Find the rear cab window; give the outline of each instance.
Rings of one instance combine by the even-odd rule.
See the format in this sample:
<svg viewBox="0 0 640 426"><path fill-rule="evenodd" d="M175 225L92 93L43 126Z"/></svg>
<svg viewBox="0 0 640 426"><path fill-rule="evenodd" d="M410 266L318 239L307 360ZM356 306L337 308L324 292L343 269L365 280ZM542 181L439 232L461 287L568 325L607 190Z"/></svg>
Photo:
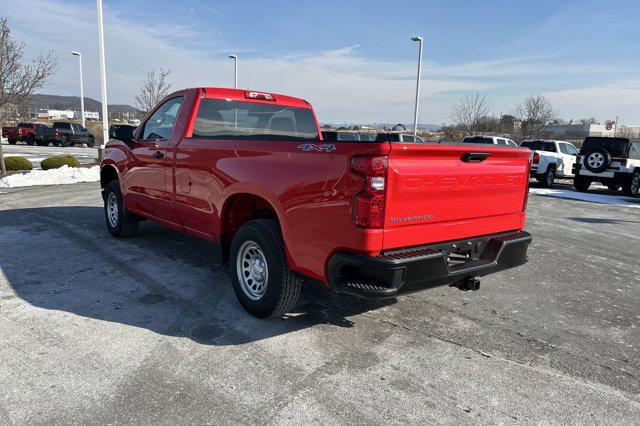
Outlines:
<svg viewBox="0 0 640 426"><path fill-rule="evenodd" d="M311 109L274 104L209 98L204 98L200 102L192 135L193 138L215 139L274 140L319 141L319 135L314 115Z"/></svg>
<svg viewBox="0 0 640 426"><path fill-rule="evenodd" d="M532 150L551 152L556 152L556 148L554 142L542 141L525 141L521 143L521 147L530 148L528 149Z"/></svg>
<svg viewBox="0 0 640 426"><path fill-rule="evenodd" d="M494 144L493 138L492 137L472 136L468 136L463 138L462 143L479 144Z"/></svg>

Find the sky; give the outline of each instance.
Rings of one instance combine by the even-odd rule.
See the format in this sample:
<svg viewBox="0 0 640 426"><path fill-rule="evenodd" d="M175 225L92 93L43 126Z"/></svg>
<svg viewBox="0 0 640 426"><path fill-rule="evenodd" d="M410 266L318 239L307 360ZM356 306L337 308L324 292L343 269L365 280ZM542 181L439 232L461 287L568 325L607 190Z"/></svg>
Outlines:
<svg viewBox="0 0 640 426"><path fill-rule="evenodd" d="M487 92L494 114L510 113L528 93L546 94L563 120L594 117L601 121L619 118L623 125L640 125L640 2L636 0L517 1L509 0L375 1L297 0L244 1L200 0L104 0L108 102L134 104L134 97L150 69L169 69L173 89L204 86L233 87L233 62L226 55L233 52L239 56L239 87L301 97L312 103L321 122L341 123L412 122L419 45L410 36L423 35L425 42L419 122L427 125L452 122L451 106L468 91ZM0 15L8 17L13 36L26 44L26 58L51 51L58 57L59 71L40 92L61 95L79 95L77 58L67 52L78 49L83 55L85 95L100 100L96 2L92 0L0 0Z"/></svg>

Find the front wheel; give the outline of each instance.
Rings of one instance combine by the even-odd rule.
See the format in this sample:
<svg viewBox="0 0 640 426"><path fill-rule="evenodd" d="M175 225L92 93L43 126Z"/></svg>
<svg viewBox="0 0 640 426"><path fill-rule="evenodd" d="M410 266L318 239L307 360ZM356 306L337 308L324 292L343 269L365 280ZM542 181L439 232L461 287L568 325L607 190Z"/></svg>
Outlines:
<svg viewBox="0 0 640 426"><path fill-rule="evenodd" d="M45 140L41 139L36 139L36 143L38 146L45 147L49 145L49 142Z"/></svg>
<svg viewBox="0 0 640 426"><path fill-rule="evenodd" d="M89 138L87 143L87 147L89 148L93 148L95 145L95 139L93 138Z"/></svg>
<svg viewBox="0 0 640 426"><path fill-rule="evenodd" d="M139 219L128 211L117 180L114 180L107 185L105 189L104 200L104 209L107 228L112 235L119 238L125 238L134 235L138 227Z"/></svg>
<svg viewBox="0 0 640 426"><path fill-rule="evenodd" d="M236 296L244 308L251 314L259 318L274 317L279 317L293 309L299 299L301 290L301 280L293 275L288 267L283 237L279 225L275 220L268 219L250 220L239 228L233 238L230 253L230 276Z"/></svg>
<svg viewBox="0 0 640 426"><path fill-rule="evenodd" d="M71 142L70 138L66 137L63 137L61 140L61 145L64 147L68 147L72 146L72 142Z"/></svg>
<svg viewBox="0 0 640 426"><path fill-rule="evenodd" d="M8 142L11 145L15 145L17 144L17 140L16 139L12 139L10 138L9 137Z"/></svg>
<svg viewBox="0 0 640 426"><path fill-rule="evenodd" d="M35 138L33 136L29 136L26 140L26 144L30 146L36 145L35 144Z"/></svg>
<svg viewBox="0 0 640 426"><path fill-rule="evenodd" d="M625 195L635 197L639 196L640 190L640 171L635 171L629 181L623 185L623 191Z"/></svg>
<svg viewBox="0 0 640 426"><path fill-rule="evenodd" d="M577 191L582 192L587 192L591 184L591 180L587 178L580 176L575 176L574 179L574 187Z"/></svg>

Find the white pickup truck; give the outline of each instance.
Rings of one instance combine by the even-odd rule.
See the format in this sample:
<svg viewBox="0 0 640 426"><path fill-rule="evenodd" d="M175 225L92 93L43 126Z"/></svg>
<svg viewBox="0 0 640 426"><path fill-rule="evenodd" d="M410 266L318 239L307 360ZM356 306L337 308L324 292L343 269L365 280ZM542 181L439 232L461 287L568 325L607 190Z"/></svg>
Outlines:
<svg viewBox="0 0 640 426"><path fill-rule="evenodd" d="M572 144L564 141L550 140L524 140L520 146L531 150L531 177L535 177L544 187L552 187L556 178L572 178L573 174L572 167L576 160L578 153L578 149Z"/></svg>

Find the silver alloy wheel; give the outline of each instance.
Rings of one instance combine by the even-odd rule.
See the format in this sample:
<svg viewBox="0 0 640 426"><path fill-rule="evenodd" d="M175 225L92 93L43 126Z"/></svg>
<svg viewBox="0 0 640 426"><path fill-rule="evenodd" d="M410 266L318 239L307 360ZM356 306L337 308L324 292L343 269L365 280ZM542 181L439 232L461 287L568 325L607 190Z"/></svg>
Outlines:
<svg viewBox="0 0 640 426"><path fill-rule="evenodd" d="M239 282L243 291L248 298L255 301L261 299L266 292L268 284L268 268L265 255L259 245L253 241L249 240L244 242L239 249L236 261L236 269Z"/></svg>
<svg viewBox="0 0 640 426"><path fill-rule="evenodd" d="M603 155L602 154L598 152L593 152L595 153L590 154L587 160L590 166L595 169L601 167L604 163L605 159Z"/></svg>
<svg viewBox="0 0 640 426"><path fill-rule="evenodd" d="M107 216L111 227L116 228L118 225L119 220L118 201L117 197L115 193L111 192L108 197L106 206L107 210Z"/></svg>

